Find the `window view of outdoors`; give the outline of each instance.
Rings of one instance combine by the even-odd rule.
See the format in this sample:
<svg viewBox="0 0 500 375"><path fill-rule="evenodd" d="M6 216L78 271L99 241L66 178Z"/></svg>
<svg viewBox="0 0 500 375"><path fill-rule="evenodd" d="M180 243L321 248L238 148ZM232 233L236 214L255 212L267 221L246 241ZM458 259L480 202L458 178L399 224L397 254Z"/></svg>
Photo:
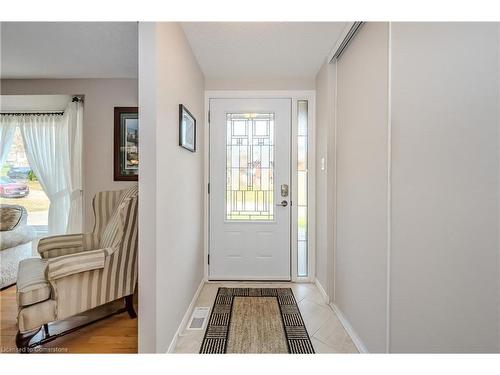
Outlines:
<svg viewBox="0 0 500 375"><path fill-rule="evenodd" d="M28 210L28 225L32 225L38 235L42 235L47 233L48 216L49 200L42 188L36 176L31 169L27 159L21 135L19 129L16 129L15 136L6 161L0 172L0 204L22 205Z"/></svg>
<svg viewBox="0 0 500 375"><path fill-rule="evenodd" d="M297 240L298 254L298 276L307 276L308 272L308 207L307 203L308 195L308 146L308 101L304 100L298 100L298 150L297 154L298 162L297 166L298 180L298 200L297 204L298 218L298 236Z"/></svg>

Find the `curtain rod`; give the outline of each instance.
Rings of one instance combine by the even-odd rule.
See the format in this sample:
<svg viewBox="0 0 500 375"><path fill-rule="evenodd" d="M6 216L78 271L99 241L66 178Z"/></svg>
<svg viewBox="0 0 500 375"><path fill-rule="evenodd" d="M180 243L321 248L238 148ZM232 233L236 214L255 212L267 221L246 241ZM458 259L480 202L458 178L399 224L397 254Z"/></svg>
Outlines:
<svg viewBox="0 0 500 375"><path fill-rule="evenodd" d="M55 115L59 116L64 114L64 111L57 111L53 112L0 112L0 115L6 115L21 116L36 115L34 116L51 115ZM79 96L73 96L72 101L73 102L83 102L83 98Z"/></svg>
<svg viewBox="0 0 500 375"><path fill-rule="evenodd" d="M21 116L36 115L34 116L51 115L62 115L65 113L63 112L23 112L25 113L17 112L2 112L0 115L4 115Z"/></svg>

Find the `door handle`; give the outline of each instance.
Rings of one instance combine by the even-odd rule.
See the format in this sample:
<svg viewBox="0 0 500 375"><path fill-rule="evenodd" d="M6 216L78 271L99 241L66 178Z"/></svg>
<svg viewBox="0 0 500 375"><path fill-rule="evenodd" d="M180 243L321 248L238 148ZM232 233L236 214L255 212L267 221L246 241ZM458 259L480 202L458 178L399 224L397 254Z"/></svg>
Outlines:
<svg viewBox="0 0 500 375"><path fill-rule="evenodd" d="M286 200L285 200L281 201L282 202L276 204L276 206L287 207L288 203Z"/></svg>

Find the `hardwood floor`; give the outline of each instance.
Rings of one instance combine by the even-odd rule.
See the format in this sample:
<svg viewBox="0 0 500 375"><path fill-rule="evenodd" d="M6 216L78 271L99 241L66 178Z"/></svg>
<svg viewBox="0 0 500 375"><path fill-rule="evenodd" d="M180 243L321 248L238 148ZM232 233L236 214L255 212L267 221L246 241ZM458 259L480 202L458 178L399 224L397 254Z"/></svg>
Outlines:
<svg viewBox="0 0 500 375"><path fill-rule="evenodd" d="M59 353L137 353L137 329L138 319L131 319L128 314L125 312L102 320L46 344L40 348L40 352ZM0 353L15 352L15 336L17 331L16 322L17 313L16 296L16 286L0 291ZM57 333L109 313L123 306L122 302L114 302L73 317L65 321L52 324L49 329L51 334ZM134 304L137 312L137 298Z"/></svg>

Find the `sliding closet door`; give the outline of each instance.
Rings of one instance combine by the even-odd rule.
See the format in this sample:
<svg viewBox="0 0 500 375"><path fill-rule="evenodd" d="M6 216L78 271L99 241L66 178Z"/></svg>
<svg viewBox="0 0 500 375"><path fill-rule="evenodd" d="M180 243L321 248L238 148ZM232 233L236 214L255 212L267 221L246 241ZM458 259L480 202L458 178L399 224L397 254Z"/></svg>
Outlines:
<svg viewBox="0 0 500 375"><path fill-rule="evenodd" d="M370 352L384 352L386 347L387 218L387 205L388 185L387 181L388 77L388 23L368 23L363 26L337 63L337 226L335 290L335 303L355 330Z"/></svg>
<svg viewBox="0 0 500 375"><path fill-rule="evenodd" d="M498 211L498 89L499 85L498 24L490 23L394 23L392 27L392 241L391 274L391 350L395 352L485 352L498 351Z"/></svg>

